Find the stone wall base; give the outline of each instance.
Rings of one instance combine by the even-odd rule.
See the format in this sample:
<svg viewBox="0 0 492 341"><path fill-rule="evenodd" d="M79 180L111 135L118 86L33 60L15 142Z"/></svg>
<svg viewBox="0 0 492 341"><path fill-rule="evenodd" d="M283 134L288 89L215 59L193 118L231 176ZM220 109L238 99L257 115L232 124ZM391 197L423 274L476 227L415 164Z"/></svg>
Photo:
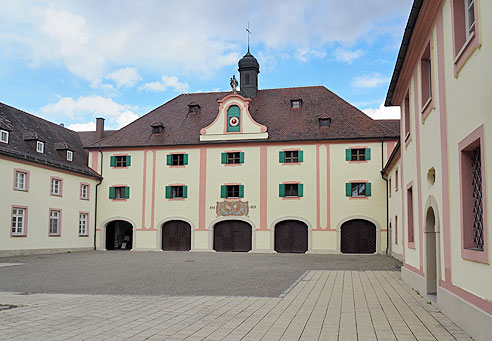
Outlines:
<svg viewBox="0 0 492 341"><path fill-rule="evenodd" d="M414 272L402 266L401 269L401 279L406 283L413 289L419 292L420 295L425 296L426 294L426 287L425 278L420 276Z"/></svg>
<svg viewBox="0 0 492 341"><path fill-rule="evenodd" d="M0 257L5 257L26 256L34 255L51 254L60 253L81 252L92 251L94 247L81 247L79 248L67 248L45 249L32 249L10 250L0 250Z"/></svg>

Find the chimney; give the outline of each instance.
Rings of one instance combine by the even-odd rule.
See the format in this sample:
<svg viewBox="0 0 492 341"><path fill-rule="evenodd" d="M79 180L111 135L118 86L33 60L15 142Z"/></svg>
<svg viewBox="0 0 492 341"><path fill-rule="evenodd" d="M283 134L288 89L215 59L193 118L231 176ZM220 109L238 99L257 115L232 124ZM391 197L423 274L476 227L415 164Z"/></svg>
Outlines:
<svg viewBox="0 0 492 341"><path fill-rule="evenodd" d="M101 140L104 136L104 118L99 118L96 118L96 141L97 141Z"/></svg>

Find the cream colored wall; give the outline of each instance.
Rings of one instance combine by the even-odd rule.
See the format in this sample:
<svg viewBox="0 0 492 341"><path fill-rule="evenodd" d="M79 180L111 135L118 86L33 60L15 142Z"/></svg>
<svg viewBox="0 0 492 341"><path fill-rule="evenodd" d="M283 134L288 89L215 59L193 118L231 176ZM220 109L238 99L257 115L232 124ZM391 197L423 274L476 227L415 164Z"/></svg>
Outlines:
<svg viewBox="0 0 492 341"><path fill-rule="evenodd" d="M492 206L492 150L490 140L492 133L491 97L492 89L492 78L487 75L492 75L492 66L490 62L492 54L492 23L489 19L492 12L492 1L475 1L479 9L478 21L479 25L479 35L482 45L468 59L455 79L453 65L454 55L452 41L452 29L450 4L448 0L444 7L444 35L445 69L447 118L449 169L451 257L452 283L472 293L488 300L492 300L492 293L489 286L492 281L492 265L461 259L460 199L458 145L461 141L479 126L483 125L485 141L483 145L485 163L482 175L486 182L486 188L482 188L486 194L487 231L489 250L489 264L491 258L490 254L492 240L491 236Z"/></svg>
<svg viewBox="0 0 492 341"><path fill-rule="evenodd" d="M97 182L94 178L88 178L59 171L54 168L42 168L32 164L18 162L14 159L0 158L0 177L4 179L0 199L0 215L1 219L0 238L0 252L7 254L9 250L19 253L23 250L40 250L89 248L93 247L95 186ZM27 206L27 237L10 237L11 226L12 205ZM50 208L62 209L61 220L61 237L49 237L49 212ZM21 169L29 171L29 192L13 190L14 175L14 169ZM88 237L80 237L78 233L79 225L79 212L89 212ZM61 197L50 195L50 179L53 176L64 179L62 183L63 188ZM90 200L80 200L80 186L82 182L90 184Z"/></svg>
<svg viewBox="0 0 492 341"><path fill-rule="evenodd" d="M402 195L404 192L401 188L401 177L400 178L401 167L399 159L392 168L388 175L388 178L391 178L391 196L389 196L388 205L389 217L390 215L392 229L391 234L391 250L395 257L402 259L403 255L403 228L402 205ZM398 180L399 186L397 191L395 186L396 176L396 172L398 169L398 177L400 177ZM398 229L398 234L397 232L398 240L395 244L395 230ZM398 218L398 223L399 224L395 225L395 214Z"/></svg>

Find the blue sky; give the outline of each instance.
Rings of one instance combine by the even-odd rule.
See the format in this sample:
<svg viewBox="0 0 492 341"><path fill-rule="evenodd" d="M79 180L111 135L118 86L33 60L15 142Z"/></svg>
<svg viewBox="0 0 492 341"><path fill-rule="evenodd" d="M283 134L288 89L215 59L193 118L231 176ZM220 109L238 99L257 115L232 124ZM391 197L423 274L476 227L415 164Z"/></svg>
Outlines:
<svg viewBox="0 0 492 341"><path fill-rule="evenodd" d="M95 130L95 117L105 117L107 128L119 128L183 92L229 91L229 78L237 73L237 62L247 51L247 34L245 30L249 20L251 32L251 51L260 62L259 89L317 85L323 85L374 118L399 118L399 109L382 107L412 2L408 0L283 1L167 1L87 0L83 1L1 0L0 8L0 101L76 130Z"/></svg>

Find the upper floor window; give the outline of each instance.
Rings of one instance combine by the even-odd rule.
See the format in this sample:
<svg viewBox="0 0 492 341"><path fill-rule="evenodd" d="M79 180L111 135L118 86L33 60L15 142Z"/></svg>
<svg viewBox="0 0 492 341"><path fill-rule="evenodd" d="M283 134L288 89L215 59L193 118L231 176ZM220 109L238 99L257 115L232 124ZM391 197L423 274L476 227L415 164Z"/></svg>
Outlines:
<svg viewBox="0 0 492 341"><path fill-rule="evenodd" d="M67 150L67 160L69 161L73 161L73 152L69 150Z"/></svg>
<svg viewBox="0 0 492 341"><path fill-rule="evenodd" d="M432 97L432 80L431 53L430 42L426 48L421 58L421 90L422 104L422 108L425 108Z"/></svg>
<svg viewBox="0 0 492 341"><path fill-rule="evenodd" d="M292 100L291 101L291 108L293 109L297 109L301 108L302 104L302 100L300 99L294 99Z"/></svg>
<svg viewBox="0 0 492 341"><path fill-rule="evenodd" d="M88 213L80 213L79 216L79 236L87 236L88 234Z"/></svg>
<svg viewBox="0 0 492 341"><path fill-rule="evenodd" d="M331 118L319 118L319 127L330 127L331 123Z"/></svg>
<svg viewBox="0 0 492 341"><path fill-rule="evenodd" d="M170 186L166 186L166 198L169 199L178 199L187 198L187 186L183 185L174 185Z"/></svg>
<svg viewBox="0 0 492 341"><path fill-rule="evenodd" d="M409 94L407 91L407 93L404 100L404 109L403 107L404 113L404 123L405 127L404 128L405 134L404 139L405 137L405 141L409 138L410 134L410 103Z"/></svg>
<svg viewBox="0 0 492 341"><path fill-rule="evenodd" d="M188 105L188 113L191 114L198 114L200 110L200 106L199 105L195 103L192 103Z"/></svg>
<svg viewBox="0 0 492 341"><path fill-rule="evenodd" d="M0 142L4 143L8 143L9 139L9 132L5 130L0 130Z"/></svg>
<svg viewBox="0 0 492 341"><path fill-rule="evenodd" d="M366 161L370 160L371 156L371 152L370 148L349 148L351 149L346 149L346 160L349 161Z"/></svg>
<svg viewBox="0 0 492 341"><path fill-rule="evenodd" d="M297 183L289 183L285 184L279 184L279 197L303 197L303 184Z"/></svg>
<svg viewBox="0 0 492 341"><path fill-rule="evenodd" d="M44 153L44 142L38 141L36 141L36 151L39 153Z"/></svg>
<svg viewBox="0 0 492 341"><path fill-rule="evenodd" d="M397 183L399 183L399 179L398 175L399 173L398 169L396 169L395 174L395 191L398 191L399 184Z"/></svg>
<svg viewBox="0 0 492 341"><path fill-rule="evenodd" d="M408 239L408 243L413 245L414 241L414 218L413 197L413 190L412 186L409 186L407 190L407 217Z"/></svg>
<svg viewBox="0 0 492 341"><path fill-rule="evenodd" d="M288 151L280 151L279 154L279 162L282 163L298 163L303 162L303 151L299 150L290 150L292 151L286 150Z"/></svg>
<svg viewBox="0 0 492 341"><path fill-rule="evenodd" d="M80 189L80 199L85 199L85 200L89 199L89 185L87 184L81 184Z"/></svg>
<svg viewBox="0 0 492 341"><path fill-rule="evenodd" d="M475 32L475 21L474 0L464 0L465 6L465 22L466 36L467 40L469 39L471 35Z"/></svg>
<svg viewBox="0 0 492 341"><path fill-rule="evenodd" d="M388 182L388 187L389 197L391 197L392 193L392 181L391 177L389 177Z"/></svg>
<svg viewBox="0 0 492 341"><path fill-rule="evenodd" d="M51 195L60 196L62 195L62 180L57 178L51 178L51 189L50 191Z"/></svg>
<svg viewBox="0 0 492 341"><path fill-rule="evenodd" d="M243 198L244 196L244 185L222 185L221 188L221 198Z"/></svg>
<svg viewBox="0 0 492 341"><path fill-rule="evenodd" d="M131 156L129 155L125 155L123 156L111 156L110 159L110 166L113 167L119 168L122 167L129 167L131 164Z"/></svg>
<svg viewBox="0 0 492 341"><path fill-rule="evenodd" d="M26 191L27 189L28 174L26 172L22 171L15 171L15 179L14 186L15 190L17 190Z"/></svg>
<svg viewBox="0 0 492 341"><path fill-rule="evenodd" d="M117 186L113 187L110 187L109 190L109 198L112 199L120 200L121 199L128 199L130 191L128 186Z"/></svg>
<svg viewBox="0 0 492 341"><path fill-rule="evenodd" d="M454 48L454 66L455 76L456 78L459 71L473 51L479 46L478 32L479 26L477 22L479 18L476 14L477 6L476 0L451 0L451 10L453 23L452 28L453 28Z"/></svg>
<svg viewBox="0 0 492 341"><path fill-rule="evenodd" d="M152 134L160 134L160 127L158 126L152 126Z"/></svg>
<svg viewBox="0 0 492 341"><path fill-rule="evenodd" d="M224 164L240 164L244 163L244 152L225 152L221 154L221 163Z"/></svg>
<svg viewBox="0 0 492 341"><path fill-rule="evenodd" d="M367 182L354 182L350 183L346 183L346 196L349 197L367 197L371 196L371 183Z"/></svg>

